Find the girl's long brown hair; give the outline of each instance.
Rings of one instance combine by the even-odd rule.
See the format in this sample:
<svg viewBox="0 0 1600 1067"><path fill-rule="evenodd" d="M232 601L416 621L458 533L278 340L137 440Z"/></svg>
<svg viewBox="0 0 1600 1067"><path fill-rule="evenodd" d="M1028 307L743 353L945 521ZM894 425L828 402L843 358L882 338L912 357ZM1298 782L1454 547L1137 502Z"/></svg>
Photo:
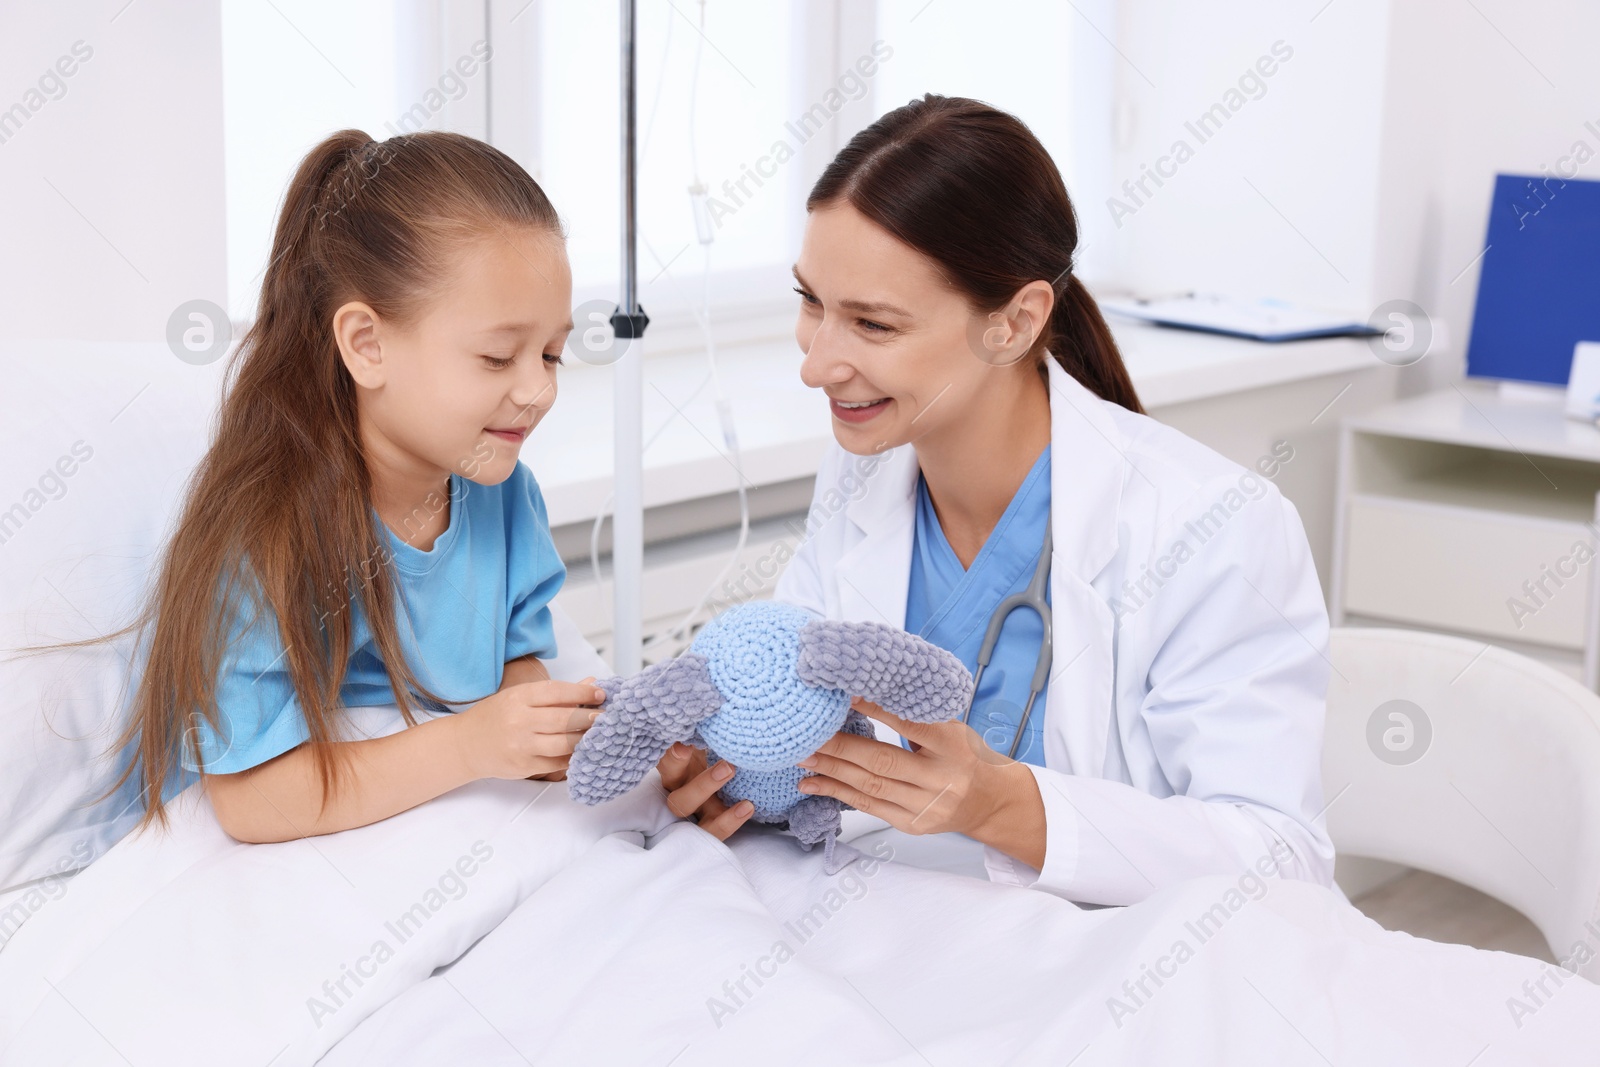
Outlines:
<svg viewBox="0 0 1600 1067"><path fill-rule="evenodd" d="M1119 351L1093 297L1072 269L1079 240L1075 212L1056 164L1028 127L1015 117L976 100L930 94L887 113L853 137L826 168L807 197L807 210L843 201L938 264L950 282L980 311L998 310L1028 281L1050 281L1056 295L1048 330L1030 355L1048 350L1068 374L1098 396L1138 413L1144 413Z"/></svg>
<svg viewBox="0 0 1600 1067"><path fill-rule="evenodd" d="M507 155L481 141L448 132L407 133L379 143L353 128L335 133L312 149L294 174L282 207L254 321L231 359L209 449L191 477L174 533L162 552L151 592L133 623L105 637L53 646L70 647L112 640L136 630L148 651L116 751L132 753L108 797L136 774L146 810L136 829L166 821L162 790L185 747L201 766L195 714L220 730L216 686L236 595L245 590L274 613L288 672L309 732L326 802L341 778L336 717L352 639L351 607L358 596L403 718L413 724L407 689L434 700L405 662L395 617L396 591L386 535L372 508L370 477L358 436L355 387L341 359L332 330L332 315L345 301L364 300L382 317L403 325L414 321L439 286L451 253L470 241L515 227L562 233L559 218L537 183Z"/></svg>

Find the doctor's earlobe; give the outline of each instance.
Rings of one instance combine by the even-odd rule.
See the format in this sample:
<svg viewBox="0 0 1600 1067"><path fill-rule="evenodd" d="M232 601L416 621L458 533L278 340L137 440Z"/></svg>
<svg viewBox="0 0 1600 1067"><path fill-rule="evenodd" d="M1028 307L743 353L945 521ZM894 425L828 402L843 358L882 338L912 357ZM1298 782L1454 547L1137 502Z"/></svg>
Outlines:
<svg viewBox="0 0 1600 1067"><path fill-rule="evenodd" d="M1012 360L1006 353L1011 331L1002 311L994 311L986 314L975 314L969 322L968 333L969 348L980 361L993 365L1004 365Z"/></svg>
<svg viewBox="0 0 1600 1067"><path fill-rule="evenodd" d="M1036 280L1021 288L1002 308L983 314L974 314L969 322L968 333L969 349L982 361L996 367L1009 367L1025 360L1046 332L1054 306L1054 295L1048 283Z"/></svg>

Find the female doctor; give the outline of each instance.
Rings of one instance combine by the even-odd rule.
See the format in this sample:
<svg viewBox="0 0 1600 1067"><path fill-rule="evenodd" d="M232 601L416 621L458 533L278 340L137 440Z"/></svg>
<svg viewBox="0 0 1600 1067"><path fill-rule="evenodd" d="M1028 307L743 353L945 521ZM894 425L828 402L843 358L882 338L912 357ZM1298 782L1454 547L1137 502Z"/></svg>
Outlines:
<svg viewBox="0 0 1600 1067"><path fill-rule="evenodd" d="M820 467L806 538L780 578L775 596L840 620L875 620L901 626L959 655L972 670L992 615L1004 598L1027 589L1049 536L1047 597L1053 649L1043 687L1032 686L1044 627L1026 607L1009 614L966 722L912 724L859 699L854 706L876 720L877 739L839 733L812 758L808 790L836 797L910 835L956 831L980 843L990 880L1038 888L1082 903L1126 905L1189 876L1235 873L1267 857L1281 876L1332 885L1334 849L1319 819L1321 738L1329 670L1327 614L1299 516L1269 480L1144 415L1112 337L1072 264L1078 240L1073 208L1053 160L1020 120L975 101L930 95L889 113L850 141L808 195L808 222L795 271L803 381L827 395L836 440ZM1032 688L1040 688L1012 759L1008 757ZM675 810L693 811L703 799L686 787Z"/></svg>

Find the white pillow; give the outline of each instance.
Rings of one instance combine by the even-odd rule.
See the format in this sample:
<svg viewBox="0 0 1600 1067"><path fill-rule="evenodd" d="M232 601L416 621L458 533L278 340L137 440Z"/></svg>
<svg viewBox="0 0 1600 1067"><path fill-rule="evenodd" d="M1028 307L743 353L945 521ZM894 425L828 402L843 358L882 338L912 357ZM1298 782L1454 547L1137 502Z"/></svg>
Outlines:
<svg viewBox="0 0 1600 1067"><path fill-rule="evenodd" d="M104 634L131 621L189 475L205 448L225 361L199 366L180 361L165 344L52 341L0 342L0 530L0 649ZM83 867L123 835L140 814L132 788L98 805L90 803L114 778L115 760L99 758L112 742L132 638L114 645L20 658L2 652L0 660L0 892Z"/></svg>
<svg viewBox="0 0 1600 1067"><path fill-rule="evenodd" d="M180 360L162 343L0 342L0 649L103 634L128 623L137 610L193 469L207 448L226 359L198 367ZM52 888L64 874L84 867L122 837L142 813L131 785L101 804L91 802L115 778L116 761L102 758L120 726L131 636L114 645L27 657L0 655L0 900L22 885ZM569 680L611 672L558 606L553 610L560 655L549 664L553 677ZM0 941L9 936L20 917L0 913Z"/></svg>

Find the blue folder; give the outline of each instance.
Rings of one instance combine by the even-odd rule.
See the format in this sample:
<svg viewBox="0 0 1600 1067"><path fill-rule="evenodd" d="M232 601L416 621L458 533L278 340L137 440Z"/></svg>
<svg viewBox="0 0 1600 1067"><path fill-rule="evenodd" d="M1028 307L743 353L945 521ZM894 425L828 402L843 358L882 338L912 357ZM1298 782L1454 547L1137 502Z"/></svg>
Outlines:
<svg viewBox="0 0 1600 1067"><path fill-rule="evenodd" d="M1600 181L1503 174L1496 177L1467 356L1469 376L1567 385L1574 347L1578 341L1600 341Z"/></svg>

